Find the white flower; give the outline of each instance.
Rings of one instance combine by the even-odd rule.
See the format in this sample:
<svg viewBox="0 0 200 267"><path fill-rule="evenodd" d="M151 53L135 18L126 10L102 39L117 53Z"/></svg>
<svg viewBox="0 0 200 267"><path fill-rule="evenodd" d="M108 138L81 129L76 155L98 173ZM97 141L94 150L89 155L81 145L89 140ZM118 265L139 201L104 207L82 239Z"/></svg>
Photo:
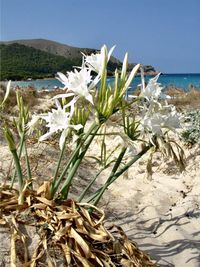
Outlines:
<svg viewBox="0 0 200 267"><path fill-rule="evenodd" d="M84 55L85 57L85 63L88 67L90 69L94 71L100 75L101 76L103 69L105 60L106 62L107 60L106 64L108 62L115 47L115 46L112 47L108 53L107 52L107 47L104 45L103 45L99 53L94 54L94 53L88 56Z"/></svg>
<svg viewBox="0 0 200 267"><path fill-rule="evenodd" d="M161 87L161 84L157 82L158 79L160 75L160 73L153 78L149 80L149 81L146 87L145 88L144 73L142 68L141 70L141 77L142 81L141 88L141 92L139 96L145 98L149 101L153 99L158 100L159 98L163 99L170 98L169 96L165 95L162 91L164 87Z"/></svg>
<svg viewBox="0 0 200 267"><path fill-rule="evenodd" d="M37 115L33 114L32 117L32 119L26 124L25 129L29 130L28 131L28 134L32 134L35 129L37 128L40 118L41 118L40 115Z"/></svg>
<svg viewBox="0 0 200 267"><path fill-rule="evenodd" d="M152 133L152 135L162 135L161 124L162 126L163 116L159 113L154 113L156 114L151 114L149 117L149 114L146 114L141 121L142 131L147 131Z"/></svg>
<svg viewBox="0 0 200 267"><path fill-rule="evenodd" d="M71 92L73 93L68 93L55 96L54 99L57 98L62 98L71 96L76 95L80 97L83 97L93 104L92 94L91 96L90 91L91 90L97 83L95 79L96 84L95 85L94 81L92 82L91 70L88 70L83 64L83 66L79 71L75 69L74 72L67 72L67 76L66 76L62 73L58 72L57 75L58 75L57 79L62 83L64 84L64 86L63 90L67 89L67 92ZM78 99L77 97L76 100Z"/></svg>
<svg viewBox="0 0 200 267"><path fill-rule="evenodd" d="M165 132L163 131L169 129L173 131L175 131L175 129L180 127L180 117L178 113L176 111L175 107L170 105L164 106L156 102L150 102L152 103L148 106L150 107L144 106L143 109L143 113L141 121L141 127L142 132L146 132L151 134L152 135L162 136Z"/></svg>
<svg viewBox="0 0 200 267"><path fill-rule="evenodd" d="M62 108L57 99L56 102L57 109L52 109L52 112L48 112L48 114L46 115L41 115L40 118L44 119L47 123L47 125L45 125L49 128L49 132L48 132L39 138L39 141L43 141L47 139L53 134L59 131L63 131L62 132L59 143L60 149L63 147L65 139L67 135L68 131L69 128L73 128L76 130L78 130L83 127L83 126L79 124L77 125L71 125L70 123L74 110L73 104L72 104L70 112L66 112L65 110L67 105Z"/></svg>
<svg viewBox="0 0 200 267"><path fill-rule="evenodd" d="M169 129L173 131L175 131L176 128L180 128L181 126L181 122L180 124L182 117L181 119L181 115L177 113L175 106L168 106L170 110L165 117L164 126L164 127Z"/></svg>

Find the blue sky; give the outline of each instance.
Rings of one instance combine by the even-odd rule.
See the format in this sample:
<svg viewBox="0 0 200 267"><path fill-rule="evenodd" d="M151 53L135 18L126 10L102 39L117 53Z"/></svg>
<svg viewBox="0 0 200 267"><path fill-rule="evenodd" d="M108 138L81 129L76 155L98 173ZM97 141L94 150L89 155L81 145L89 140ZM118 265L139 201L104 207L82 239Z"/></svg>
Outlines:
<svg viewBox="0 0 200 267"><path fill-rule="evenodd" d="M80 47L100 48L104 43L109 47L116 45L114 55L122 60L126 51L129 51L129 61L152 65L159 71L170 73L182 73L193 72L200 73L200 0L0 0L1 6L0 39L4 41L8 40L42 38L56 41L70 45Z"/></svg>

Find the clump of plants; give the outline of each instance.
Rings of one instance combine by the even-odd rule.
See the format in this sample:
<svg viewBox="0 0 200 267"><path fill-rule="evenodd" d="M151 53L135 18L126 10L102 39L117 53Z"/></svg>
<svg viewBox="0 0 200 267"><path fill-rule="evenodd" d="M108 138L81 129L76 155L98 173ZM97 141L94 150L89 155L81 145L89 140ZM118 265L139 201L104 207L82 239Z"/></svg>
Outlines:
<svg viewBox="0 0 200 267"><path fill-rule="evenodd" d="M10 90L9 94L9 98L7 98L6 103L7 104L2 106L4 106L3 112L4 110L4 114L13 114L13 108L17 105L16 92L23 98L24 105L30 108L38 104L38 98L39 96L37 90L33 87L28 87L26 88L17 88ZM1 85L0 88L0 102L4 101L3 100L6 89L7 88L3 85Z"/></svg>
<svg viewBox="0 0 200 267"><path fill-rule="evenodd" d="M180 110L184 110L199 109L200 107L200 102L199 100L200 96L200 92L197 88L190 86L186 92L184 89L173 87L167 87L166 90L166 94L170 96L171 98L168 102L176 106L176 108Z"/></svg>
<svg viewBox="0 0 200 267"><path fill-rule="evenodd" d="M24 103L23 97L16 92L19 115L13 122L18 134L19 144L16 140L9 124L5 122L3 126L4 135L13 158L14 168L12 183L6 187L2 187L0 192L1 224L8 224L11 230L11 266L18 266L19 262L25 266L39 266L43 264L50 266L57 266L58 262L53 251L58 249L63 256L64 266L154 266L154 262L144 253L139 251L136 245L128 239L120 227L116 227L115 231L110 231L104 227L104 213L97 207L108 187L144 155L148 155L147 171L151 174L151 165L152 155L159 150L165 155L172 158L182 169L184 165L183 159L184 153L180 146L170 138L169 132L180 126L180 118L174 107L166 102L166 95L162 93L162 87L157 82L159 75L151 79L146 86L142 71L140 96L132 96L130 101L126 101L126 93L141 64L136 65L131 72L127 74L128 60L128 54L125 55L121 72L115 70L115 81L113 86L107 84L107 66L114 47L109 52L104 45L100 52L89 56L83 55L83 64L67 74L58 73L57 77L63 84L63 94L54 95L55 107L46 114L33 114L31 121L29 111ZM58 138L60 154L55 170L51 177L37 188L34 183L27 147L27 142L31 134L40 127L41 120L46 126L46 131L39 138L39 142ZM100 137L100 155L95 157L100 163L99 172L90 177L89 182L79 195L72 197L71 192L74 185L74 178L89 150L93 146L95 139ZM29 237L20 231L20 223L34 226L39 229L39 241L32 254L28 252L26 241ZM106 169L110 169L110 173L106 179L105 183L91 192L92 185L97 181L100 173ZM121 141L113 149L113 153L108 153L106 143L107 136L118 137ZM117 115L119 119L116 125L116 131L109 131L109 122ZM72 143L74 148L65 163L61 164L67 148ZM10 88L10 81L7 88L5 97L1 105L1 111L5 107ZM17 245L20 240L24 252L22 257L18 258ZM26 174L22 173L22 154L25 159ZM141 148L136 153L130 153L136 145ZM96 72L96 77L92 76L91 72ZM16 179L18 186L14 186Z"/></svg>
<svg viewBox="0 0 200 267"><path fill-rule="evenodd" d="M188 124L187 128L181 133L181 137L184 142L188 145L193 145L200 142L200 109L198 109L186 113L185 116L185 123Z"/></svg>

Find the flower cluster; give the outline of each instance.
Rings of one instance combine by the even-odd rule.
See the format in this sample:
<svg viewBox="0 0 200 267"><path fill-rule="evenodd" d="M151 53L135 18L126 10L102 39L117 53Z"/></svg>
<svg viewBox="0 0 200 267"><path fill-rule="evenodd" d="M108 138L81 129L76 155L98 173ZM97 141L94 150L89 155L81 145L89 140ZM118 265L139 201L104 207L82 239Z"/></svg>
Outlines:
<svg viewBox="0 0 200 267"><path fill-rule="evenodd" d="M57 79L65 86L61 89L66 92L65 93L54 96L55 103L56 105L56 109L52 109L52 112L38 116L33 116L32 121L28 123L28 128L32 128L37 123L38 119L42 119L46 121L49 131L45 134L39 138L39 142L48 139L51 135L60 131L61 133L59 144L61 149L62 149L69 128L74 128L72 129L79 130L82 126L81 124L73 125L70 122L73 116L74 110L75 110L74 106L78 99L83 98L90 102L93 106L94 102L93 99L92 92L101 78L104 69L106 65L109 60L114 49L114 45L108 53L105 44L101 49L99 53L88 55L83 55L83 61L82 66L74 69L74 71L67 72L66 75L60 72L57 73ZM61 98L63 99L72 97L72 100L66 105L62 107L58 99ZM97 75L93 80L91 73L92 71L96 71ZM69 109L69 112L65 111Z"/></svg>
<svg viewBox="0 0 200 267"><path fill-rule="evenodd" d="M104 79L105 71L108 62L115 47L112 47L108 53L107 48L105 44L98 53L89 55L83 55L83 62L81 67L77 67L72 71L66 73L66 75L60 72L57 73L57 78L64 86L62 89L65 93L54 96L54 99L57 107L47 114L41 115L38 118L45 120L49 129L47 133L40 137L40 141L47 139L54 133L61 132L60 141L60 147L61 149L67 136L69 128L77 130L81 128L81 124L72 125L71 121L74 113L75 108L74 107L76 102L81 98L86 99L90 104L94 105L93 92L98 82ZM140 101L141 104L140 109L141 113L140 128L141 133L146 133L151 141L153 135L163 136L168 129L174 131L175 128L180 127L180 118L173 106L167 104L167 99L170 97L163 93L163 88L158 82L159 74L152 78L151 78L146 86L145 83L143 69L141 69L141 93L136 101ZM108 96L109 91L108 87L104 92L105 103L99 104L102 110L101 117L103 113L112 114L113 106L118 96L117 89L114 95ZM130 77L125 78L127 62L127 56L126 54L123 64L121 79L121 84L125 83L121 91L124 95L139 67L139 64L135 66L129 76ZM58 99L70 99L67 105L61 105ZM92 77L92 72L96 72L96 77ZM34 116L32 120L37 121L37 120Z"/></svg>
<svg viewBox="0 0 200 267"><path fill-rule="evenodd" d="M143 79L142 75L142 85L140 97L142 100L141 112L142 118L140 122L141 124L141 131L150 135L150 138L155 135L160 136L164 136L167 130L175 131L176 128L180 128L180 116L173 105L168 105L167 101L166 101L169 97L162 92L163 87L157 82L160 74L149 80L146 88ZM158 100L164 100L161 102Z"/></svg>
<svg viewBox="0 0 200 267"><path fill-rule="evenodd" d="M159 74L150 80L146 86L143 71L141 71L142 85L139 97L134 97L130 103L126 98L126 93L140 67L140 64L135 65L130 73L128 71L128 54L125 55L121 70L115 70L114 81L113 87L107 83L107 65L113 51L114 47L108 51L105 44L98 53L89 55L83 55L82 67L75 67L73 71L68 72L65 74L58 72L57 75L58 80L64 85L62 89L64 93L54 96L55 107L46 114L38 114L32 116L32 120L28 122L29 114L28 110L24 105L22 97L17 94L17 102L19 110L19 118L15 123L20 139L19 153L11 132L7 126L4 127L4 133L7 140L14 159L19 183L19 191L23 193L23 188L26 184L20 163L21 152L24 151L26 159L27 177L31 181L32 177L30 164L26 147L26 134L28 135L41 120L45 121L48 131L44 133L40 136L39 141L43 141L55 134L60 134L59 140L60 154L52 182L50 182L47 196L50 200L58 196L63 199L67 199L72 183L77 171L92 143L98 136L101 143L100 150L100 156L93 157L102 167L100 171L92 179L78 198L78 202L82 201L88 193L90 188L102 171L112 164L114 165L104 185L93 194L86 201L97 205L108 186L112 183L141 157L149 151L151 156L148 162L148 172L151 173L151 167L152 153L160 148L167 154L172 156L175 161L179 163L183 170L183 153L180 147L176 145L177 156L166 134L168 130L175 131L176 128L180 126L180 119L174 107L167 103L167 96L163 93L163 89L158 82ZM63 168L61 162L64 156L65 144L69 136L74 140L75 146ZM106 140L107 136L113 136L113 146L109 139L111 150L109 153L106 144ZM6 94L0 109L6 100L10 89L10 83L8 83ZM110 127L107 129L107 121L109 125L114 118L113 132ZM94 111L91 121L87 124L91 111ZM137 115L138 107L140 111L139 120ZM20 197L20 204L23 197ZM92 75L96 73L95 77Z"/></svg>
<svg viewBox="0 0 200 267"><path fill-rule="evenodd" d="M61 98L76 95L76 100L78 100L78 98L83 97L88 100L92 105L93 103L93 99L91 93L92 89L96 86L100 79L105 65L105 61L108 62L112 53L114 49L114 47L112 47L108 54L107 51L107 47L104 45L101 49L100 53L94 54L88 55L90 56L83 55L83 62L82 66L79 71L76 69L72 72L67 72L67 75L63 75L65 74L59 72L57 73L58 77L57 77L59 81L63 84L64 84L63 90L67 90L67 93L56 96L55 98ZM97 73L98 74L94 80L92 80L91 71L93 71Z"/></svg>
<svg viewBox="0 0 200 267"><path fill-rule="evenodd" d="M49 128L49 132L48 132L39 138L39 142L47 139L53 134L59 131L62 131L62 135L61 133L59 144L61 150L63 146L68 133L68 129L71 128L78 130L82 128L83 127L81 124L75 125L70 124L70 121L73 115L74 109L74 102L70 102L70 112L66 112L66 107L67 109L68 105L65 105L63 108L60 104L58 100L55 101L57 109L52 109L52 112L47 113L49 114L38 116L43 119L47 122L47 127Z"/></svg>

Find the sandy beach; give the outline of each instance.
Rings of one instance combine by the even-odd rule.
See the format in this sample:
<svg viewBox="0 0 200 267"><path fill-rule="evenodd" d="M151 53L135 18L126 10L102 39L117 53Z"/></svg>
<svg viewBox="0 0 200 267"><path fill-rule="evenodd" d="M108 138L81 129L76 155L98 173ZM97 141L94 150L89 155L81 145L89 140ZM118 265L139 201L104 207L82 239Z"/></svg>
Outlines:
<svg viewBox="0 0 200 267"><path fill-rule="evenodd" d="M116 224L121 226L130 239L138 243L139 248L147 252L154 259L158 262L159 266L175 266L198 267L200 264L200 234L199 230L200 212L199 208L200 206L200 146L199 144L191 148L185 148L186 160L187 164L186 169L182 174L171 160L163 160L161 155L157 154L153 162L153 175L151 181L147 180L145 171L146 159L145 157L131 167L125 175L121 177L111 185L105 194L104 198L100 205L107 213L106 225ZM35 143L28 146L32 157L32 164L38 179L48 179L51 175L55 161L58 156L58 152L53 145ZM78 172L75 182L79 184L75 193L81 192L87 179L98 169L95 163L87 159L87 160ZM1 181L5 182L6 168L8 171L9 165L10 154L4 142L1 142ZM109 169L98 178L95 186L99 186L107 177ZM90 155L97 153L97 147L94 146L94 150L90 151ZM36 160L39 155L40 161ZM55 155L53 160L52 155Z"/></svg>
<svg viewBox="0 0 200 267"><path fill-rule="evenodd" d="M117 179L108 189L99 205L106 213L106 226L114 224L121 226L129 238L137 243L140 249L148 253L152 258L156 260L159 266L164 266L168 267L173 266L196 267L200 267L200 196L200 145L199 143L191 147L186 146L179 139L179 143L183 148L185 153L186 163L186 168L184 172L180 173L178 168L171 159L163 158L160 153L156 153L153 160L153 174L151 180L147 179L146 171L147 155L143 157L137 162L122 176ZM50 142L39 143L35 140L28 143L28 149L30 157L34 180L38 185L51 177L55 167L55 164L59 156L58 144ZM87 156L74 179L74 185L71 196L80 194L86 184L97 171L99 167L96 162ZM11 160L11 156L3 137L2 131L0 131L0 149L1 153L0 166L0 183L5 184L10 183ZM100 186L107 178L111 169L109 168L101 174L93 187L94 190ZM45 112L49 98L45 98L38 101L36 106L31 109ZM1 257L5 258L9 250L9 242L6 242L7 248L4 241L0 247ZM98 156L99 152L99 145L96 141L89 152L88 156ZM106 140L108 150L112 148L117 143L110 137ZM178 135L174 138L178 141ZM67 159L67 152L65 159Z"/></svg>
<svg viewBox="0 0 200 267"><path fill-rule="evenodd" d="M186 152L187 167L185 172L181 174L178 173L176 168L172 162L164 162L160 160L159 155L154 162L154 166L155 173L153 174L152 181L145 180L144 166L141 162L128 170L128 178L119 178L110 188L107 193L108 207L109 211L108 221L121 225L129 237L138 243L139 247L149 253L162 266L181 266L196 267L200 266L200 234L199 230L200 216L200 179L200 145Z"/></svg>

